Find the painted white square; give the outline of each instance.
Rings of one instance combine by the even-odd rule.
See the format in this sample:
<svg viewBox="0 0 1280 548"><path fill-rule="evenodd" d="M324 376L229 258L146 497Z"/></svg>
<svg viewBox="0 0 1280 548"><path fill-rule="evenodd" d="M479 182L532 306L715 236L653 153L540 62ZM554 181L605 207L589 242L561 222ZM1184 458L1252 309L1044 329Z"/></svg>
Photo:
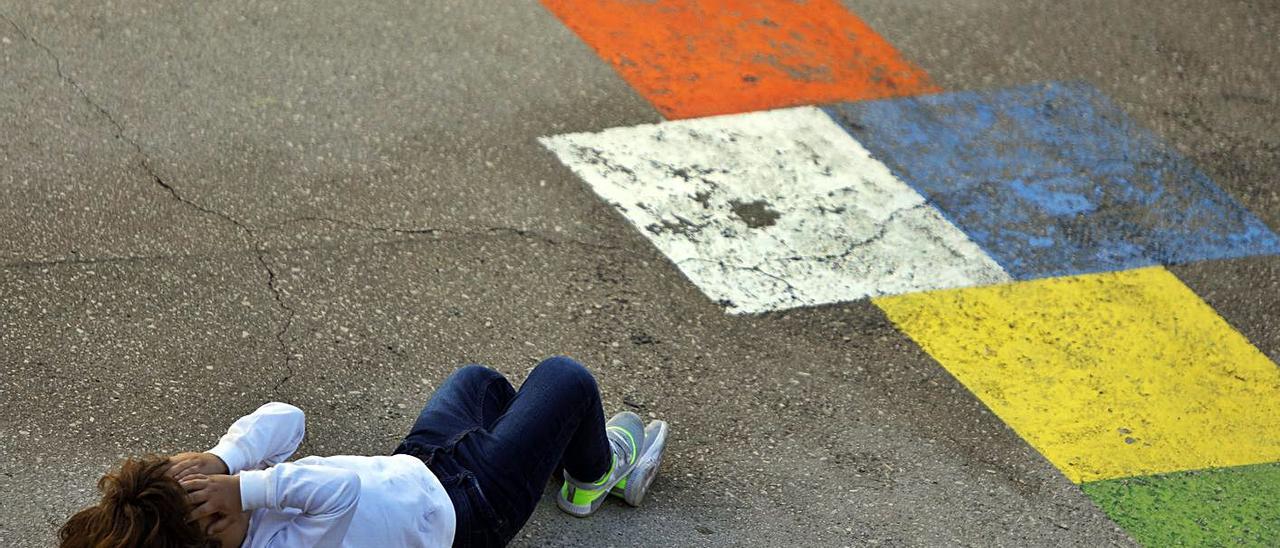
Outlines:
<svg viewBox="0 0 1280 548"><path fill-rule="evenodd" d="M545 137L539 140L605 199L632 222L709 297L724 304L731 313L751 313L859 299L865 297L1004 282L1010 277L985 253L821 111L813 107L802 107Z"/></svg>

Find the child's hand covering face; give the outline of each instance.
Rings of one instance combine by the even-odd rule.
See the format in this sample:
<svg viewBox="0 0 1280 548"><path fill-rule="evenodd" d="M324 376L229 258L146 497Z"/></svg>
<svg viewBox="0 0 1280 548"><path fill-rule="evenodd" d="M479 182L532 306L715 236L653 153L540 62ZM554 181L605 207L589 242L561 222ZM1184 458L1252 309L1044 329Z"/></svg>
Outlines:
<svg viewBox="0 0 1280 548"><path fill-rule="evenodd" d="M218 457L210 453L183 452L169 457L170 467L167 473L176 480L180 481L186 477L195 474L211 475L228 473L228 466Z"/></svg>
<svg viewBox="0 0 1280 548"><path fill-rule="evenodd" d="M239 476L191 474L179 482L187 490L189 500L193 507L189 520L200 521L203 526L207 517L211 520L205 527L209 534L217 535L232 525L238 515L242 512Z"/></svg>

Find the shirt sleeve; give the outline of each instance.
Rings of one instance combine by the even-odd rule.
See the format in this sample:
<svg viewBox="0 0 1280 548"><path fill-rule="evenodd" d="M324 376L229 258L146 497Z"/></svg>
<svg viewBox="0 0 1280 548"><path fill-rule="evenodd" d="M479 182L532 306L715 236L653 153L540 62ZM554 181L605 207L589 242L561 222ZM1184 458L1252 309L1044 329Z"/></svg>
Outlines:
<svg viewBox="0 0 1280 548"><path fill-rule="evenodd" d="M289 508L301 511L284 528L276 532L266 542L266 546L339 546L346 535L357 507L360 494L360 479L356 473L342 468L312 464L284 463L259 471L247 471L239 474L242 508L247 511L263 508L276 511L282 511Z"/></svg>
<svg viewBox="0 0 1280 548"><path fill-rule="evenodd" d="M242 471L263 469L284 461L295 452L305 433L305 416L301 410L289 404L274 402L264 405L233 423L227 432L209 452L219 457L227 466L229 475L234 475Z"/></svg>

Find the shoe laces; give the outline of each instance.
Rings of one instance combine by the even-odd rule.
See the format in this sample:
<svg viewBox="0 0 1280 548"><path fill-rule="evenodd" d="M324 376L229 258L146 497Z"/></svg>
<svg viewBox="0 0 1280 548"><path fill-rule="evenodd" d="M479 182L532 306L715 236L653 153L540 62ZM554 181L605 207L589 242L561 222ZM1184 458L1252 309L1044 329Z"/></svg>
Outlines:
<svg viewBox="0 0 1280 548"><path fill-rule="evenodd" d="M631 456L633 452L631 445L621 433L611 431L607 438L610 444L612 452L619 460L619 464L630 464Z"/></svg>

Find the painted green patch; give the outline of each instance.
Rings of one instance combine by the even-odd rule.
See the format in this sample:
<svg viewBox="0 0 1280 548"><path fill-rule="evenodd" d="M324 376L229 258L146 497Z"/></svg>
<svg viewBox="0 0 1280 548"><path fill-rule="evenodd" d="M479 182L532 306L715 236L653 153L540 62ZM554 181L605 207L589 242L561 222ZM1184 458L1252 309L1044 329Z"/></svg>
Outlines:
<svg viewBox="0 0 1280 548"><path fill-rule="evenodd" d="M1280 464L1259 465L1100 481L1083 484L1082 488L1110 517L1130 532L1137 541L1148 546L1280 546Z"/></svg>

